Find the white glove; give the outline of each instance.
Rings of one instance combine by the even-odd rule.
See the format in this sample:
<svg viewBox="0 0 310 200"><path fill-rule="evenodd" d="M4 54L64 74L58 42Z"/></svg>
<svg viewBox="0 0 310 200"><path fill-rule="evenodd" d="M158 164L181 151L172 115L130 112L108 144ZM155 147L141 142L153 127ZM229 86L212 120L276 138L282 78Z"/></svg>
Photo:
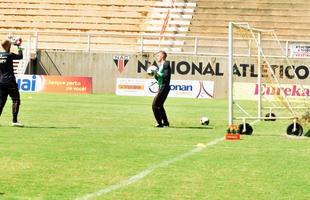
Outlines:
<svg viewBox="0 0 310 200"><path fill-rule="evenodd" d="M13 45L20 46L22 43L22 38L18 36L9 36L8 38Z"/></svg>
<svg viewBox="0 0 310 200"><path fill-rule="evenodd" d="M157 73L158 69L157 67L153 65L153 66L148 67L147 70L147 74L151 75L155 75L153 74Z"/></svg>

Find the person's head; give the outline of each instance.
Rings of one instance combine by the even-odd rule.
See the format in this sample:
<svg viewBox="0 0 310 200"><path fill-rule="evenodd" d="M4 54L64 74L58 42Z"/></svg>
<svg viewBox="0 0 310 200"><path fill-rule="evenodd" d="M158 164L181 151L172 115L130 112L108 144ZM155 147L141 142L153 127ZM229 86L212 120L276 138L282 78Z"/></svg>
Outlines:
<svg viewBox="0 0 310 200"><path fill-rule="evenodd" d="M165 61L166 60L167 54L165 51L159 51L157 55L157 61L160 62Z"/></svg>
<svg viewBox="0 0 310 200"><path fill-rule="evenodd" d="M4 51L6 52L10 52L11 44L12 43L8 40L5 40L1 42L1 45Z"/></svg>

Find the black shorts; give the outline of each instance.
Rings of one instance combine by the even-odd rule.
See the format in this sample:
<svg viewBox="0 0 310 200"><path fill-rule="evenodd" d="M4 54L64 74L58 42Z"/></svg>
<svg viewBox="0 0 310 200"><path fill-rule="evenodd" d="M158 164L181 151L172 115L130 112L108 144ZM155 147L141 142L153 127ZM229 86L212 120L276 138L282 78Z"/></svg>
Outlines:
<svg viewBox="0 0 310 200"><path fill-rule="evenodd" d="M3 107L6 101L8 96L10 96L13 102L18 101L20 101L20 94L18 88L17 83L10 83L6 84L0 84L0 102Z"/></svg>

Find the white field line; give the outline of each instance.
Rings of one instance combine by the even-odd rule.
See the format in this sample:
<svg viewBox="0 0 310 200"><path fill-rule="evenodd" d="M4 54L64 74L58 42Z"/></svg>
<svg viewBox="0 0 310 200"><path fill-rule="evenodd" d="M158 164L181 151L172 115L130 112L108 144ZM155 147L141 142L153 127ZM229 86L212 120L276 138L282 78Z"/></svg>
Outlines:
<svg viewBox="0 0 310 200"><path fill-rule="evenodd" d="M173 163L184 159L202 151L203 150L208 147L213 146L224 140L224 137L222 137L214 140L206 144L197 144L196 148L193 149L188 152L179 155L171 159L167 160L164 161L158 164L152 166L142 171L126 180L125 180L113 185L111 185L98 191L93 193L87 194L84 196L76 198L76 200L90 200L103 195L110 192L121 188L126 187L142 179L151 173L155 170L162 167L165 167Z"/></svg>

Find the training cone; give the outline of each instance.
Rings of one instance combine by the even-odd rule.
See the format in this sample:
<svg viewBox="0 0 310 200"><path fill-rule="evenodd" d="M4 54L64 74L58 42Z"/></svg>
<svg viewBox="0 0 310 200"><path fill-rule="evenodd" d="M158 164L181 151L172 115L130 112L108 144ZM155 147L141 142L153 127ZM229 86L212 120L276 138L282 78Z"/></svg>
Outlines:
<svg viewBox="0 0 310 200"><path fill-rule="evenodd" d="M234 125L231 125L227 128L225 138L227 140L240 140L240 131L238 126Z"/></svg>

